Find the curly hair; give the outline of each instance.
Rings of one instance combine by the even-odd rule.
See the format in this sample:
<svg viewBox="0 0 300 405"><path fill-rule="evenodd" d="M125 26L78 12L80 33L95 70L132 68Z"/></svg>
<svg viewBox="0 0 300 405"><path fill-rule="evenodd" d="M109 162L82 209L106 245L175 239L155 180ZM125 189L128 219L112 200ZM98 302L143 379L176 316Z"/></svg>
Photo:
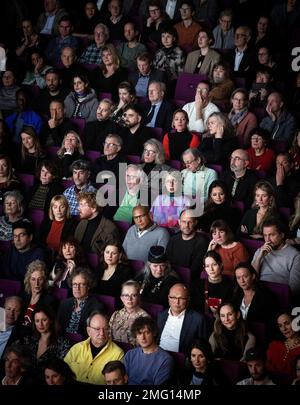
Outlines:
<svg viewBox="0 0 300 405"><path fill-rule="evenodd" d="M45 291L48 287L47 276L47 272L46 265L43 261L39 260L34 260L36 261L32 261L27 267L27 270L24 279L24 289L26 293L30 294L32 293L31 289L30 280L31 277L34 272L39 272L42 276L44 278L43 283L43 288Z"/></svg>

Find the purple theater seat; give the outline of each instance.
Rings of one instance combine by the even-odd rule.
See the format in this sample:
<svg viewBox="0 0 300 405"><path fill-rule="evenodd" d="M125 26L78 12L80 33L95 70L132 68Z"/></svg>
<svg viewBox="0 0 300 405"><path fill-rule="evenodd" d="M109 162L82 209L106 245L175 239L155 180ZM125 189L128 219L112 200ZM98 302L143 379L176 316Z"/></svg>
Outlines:
<svg viewBox="0 0 300 405"><path fill-rule="evenodd" d="M152 318L156 319L159 313L163 311L164 309L163 305L151 303L143 301L141 304L141 306Z"/></svg>
<svg viewBox="0 0 300 405"><path fill-rule="evenodd" d="M44 210L40 209L29 209L28 212L28 218L32 221L34 225L36 230L39 229L39 228L41 224L44 219L45 215Z"/></svg>
<svg viewBox="0 0 300 405"><path fill-rule="evenodd" d="M265 287L271 291L276 298L281 310L289 310L292 306L292 298L291 291L289 285L267 281L261 281L261 282Z"/></svg>
<svg viewBox="0 0 300 405"><path fill-rule="evenodd" d="M255 240L256 239L241 238L241 242L247 249L251 257L253 257L254 253L265 243L263 241Z"/></svg>
<svg viewBox="0 0 300 405"><path fill-rule="evenodd" d="M70 121L76 126L77 130L81 136L81 134L82 134L86 124L86 122L84 118L70 118Z"/></svg>
<svg viewBox="0 0 300 405"><path fill-rule="evenodd" d="M190 73L186 73L182 72L178 76L176 84L174 99L179 100L185 100L186 103L191 102L195 100L195 95L197 86L200 81L208 79L207 75L203 75Z"/></svg>
<svg viewBox="0 0 300 405"><path fill-rule="evenodd" d="M116 297L111 296L107 295L99 294L93 294L96 299L100 302L103 303L107 311L107 313L110 317L115 311L116 309Z"/></svg>
<svg viewBox="0 0 300 405"><path fill-rule="evenodd" d="M141 161L141 157L136 155L127 155L127 159L129 163L134 164L139 164Z"/></svg>
<svg viewBox="0 0 300 405"><path fill-rule="evenodd" d="M1 279L0 280L0 306L4 306L5 298L18 295L20 292L22 287L20 282L15 280Z"/></svg>
<svg viewBox="0 0 300 405"><path fill-rule="evenodd" d="M85 152L85 154L86 158L92 162L92 163L96 163L95 162L101 155L102 154L98 151L93 151L89 150Z"/></svg>
<svg viewBox="0 0 300 405"><path fill-rule="evenodd" d="M87 257L88 263L93 269L97 269L99 264L99 258L97 254L91 252L87 254Z"/></svg>
<svg viewBox="0 0 300 405"><path fill-rule="evenodd" d="M182 282L188 287L190 287L191 281L191 272L190 268L186 267L173 265L173 268L179 276Z"/></svg>
<svg viewBox="0 0 300 405"><path fill-rule="evenodd" d="M68 296L68 290L67 288L63 288L53 287L52 291L51 289L51 294L59 301L61 301L67 298Z"/></svg>

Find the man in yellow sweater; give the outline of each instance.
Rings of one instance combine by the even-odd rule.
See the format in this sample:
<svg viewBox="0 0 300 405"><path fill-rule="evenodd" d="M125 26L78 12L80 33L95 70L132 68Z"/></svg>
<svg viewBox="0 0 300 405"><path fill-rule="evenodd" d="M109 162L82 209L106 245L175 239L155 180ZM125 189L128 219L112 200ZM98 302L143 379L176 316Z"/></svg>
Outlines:
<svg viewBox="0 0 300 405"><path fill-rule="evenodd" d="M64 360L70 367L75 374L77 381L91 384L104 385L105 383L104 377L102 371L107 362L114 360L120 360L123 358L124 354L123 350L119 347L110 339L108 319L102 314L98 312L93 312L87 320L87 332L90 337L86 340L75 344L69 351L65 357Z"/></svg>

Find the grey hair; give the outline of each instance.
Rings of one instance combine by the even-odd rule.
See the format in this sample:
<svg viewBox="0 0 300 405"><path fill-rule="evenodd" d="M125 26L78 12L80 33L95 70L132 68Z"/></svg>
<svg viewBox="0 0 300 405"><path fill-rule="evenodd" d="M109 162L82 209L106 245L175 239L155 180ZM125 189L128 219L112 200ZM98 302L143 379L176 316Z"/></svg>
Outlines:
<svg viewBox="0 0 300 405"><path fill-rule="evenodd" d="M111 138L115 139L121 148L123 147L123 140L118 134L114 134L110 133L109 135L108 133L105 139L106 140L107 138Z"/></svg>
<svg viewBox="0 0 300 405"><path fill-rule="evenodd" d="M181 158L183 161L183 156L185 156L187 154L191 153L194 159L198 159L198 157L201 161L201 164L204 164L205 162L204 156L203 155L198 149L194 148L188 148L182 153Z"/></svg>
<svg viewBox="0 0 300 405"><path fill-rule="evenodd" d="M17 203L18 211L20 217L22 217L22 216L24 212L24 198L21 193L17 190L13 190L11 191L7 191L4 195L4 204L6 199L6 198L11 197L15 198ZM4 206L4 213L5 211L5 204Z"/></svg>
<svg viewBox="0 0 300 405"><path fill-rule="evenodd" d="M163 82L158 81L154 80L152 80L149 84L148 88L151 84L155 84L159 85L161 92L162 90L165 94L166 90L166 84Z"/></svg>
<svg viewBox="0 0 300 405"><path fill-rule="evenodd" d="M97 28L102 28L105 34L106 39L107 41L110 35L110 31L108 27L104 24L102 23L100 23L96 25L94 29L95 30Z"/></svg>
<svg viewBox="0 0 300 405"><path fill-rule="evenodd" d="M155 148L157 152L155 156L155 163L158 164L164 164L165 162L165 154L162 143L156 139L155 138L151 138L144 143L144 147L145 149L146 145L150 145L154 147ZM142 159L144 162L144 151L142 155Z"/></svg>
<svg viewBox="0 0 300 405"><path fill-rule="evenodd" d="M141 184L146 181L147 181L147 177L145 173L142 169L142 168L134 164L129 164L126 169L126 174L129 168L130 168L136 171L138 176L140 180L140 184Z"/></svg>

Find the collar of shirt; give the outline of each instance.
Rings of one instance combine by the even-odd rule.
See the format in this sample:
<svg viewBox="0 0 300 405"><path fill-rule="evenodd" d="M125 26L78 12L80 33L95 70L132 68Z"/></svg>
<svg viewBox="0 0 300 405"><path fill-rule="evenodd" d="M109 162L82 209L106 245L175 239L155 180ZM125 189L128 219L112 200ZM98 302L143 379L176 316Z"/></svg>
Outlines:
<svg viewBox="0 0 300 405"><path fill-rule="evenodd" d="M186 309L181 312L181 313L177 315L173 315L171 311L171 308L169 308L168 313L168 315L173 317L179 319L183 318L185 315Z"/></svg>

